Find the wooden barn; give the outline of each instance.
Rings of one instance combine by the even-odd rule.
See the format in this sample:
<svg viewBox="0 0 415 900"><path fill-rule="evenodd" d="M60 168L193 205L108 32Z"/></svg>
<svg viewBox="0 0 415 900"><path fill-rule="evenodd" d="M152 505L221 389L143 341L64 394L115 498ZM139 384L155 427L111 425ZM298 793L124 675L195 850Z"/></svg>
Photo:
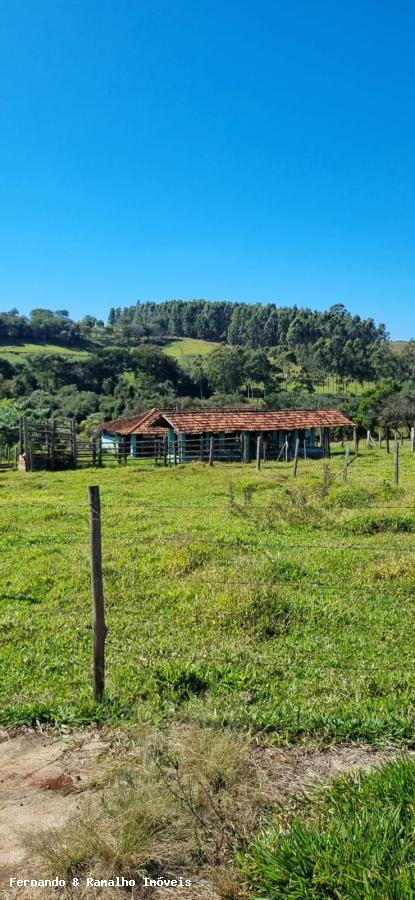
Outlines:
<svg viewBox="0 0 415 900"><path fill-rule="evenodd" d="M167 429L167 438L170 456L172 446L178 462L196 458L199 450L200 458L205 458L213 439L214 455L215 459L243 459L248 462L255 456L258 438L260 438L267 459L291 458L298 438L300 454L312 457L330 456L330 433L337 429L345 430L351 435L355 424L335 409L315 410L283 410L267 411L247 409L192 409L176 411L161 411L147 421L149 428L159 427Z"/></svg>
<svg viewBox="0 0 415 900"><path fill-rule="evenodd" d="M183 462L195 459L206 460L213 451L214 460L249 460L255 457L258 437L260 438L264 457L270 459L288 459L293 455L295 444L299 441L300 454L310 457L328 456L330 451L330 432L340 429L351 436L355 424L335 409L313 410L281 410L267 411L248 409L210 409L162 410L155 409L127 418L105 423L101 426L103 449L110 449L119 454L121 446L124 454L136 457L164 457L165 461Z"/></svg>
<svg viewBox="0 0 415 900"><path fill-rule="evenodd" d="M133 416L105 422L97 429L101 432L102 446L103 450L118 455L130 455L136 458L154 455L154 450L163 447L163 440L168 431L167 426L150 427L149 421L159 416L161 411L156 408L153 408L144 412L138 413Z"/></svg>

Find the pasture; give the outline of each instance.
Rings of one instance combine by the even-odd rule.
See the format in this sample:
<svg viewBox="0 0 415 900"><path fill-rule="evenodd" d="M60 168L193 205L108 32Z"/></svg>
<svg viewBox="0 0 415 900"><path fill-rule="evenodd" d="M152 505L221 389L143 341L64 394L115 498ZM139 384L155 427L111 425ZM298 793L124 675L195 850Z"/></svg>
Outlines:
<svg viewBox="0 0 415 900"><path fill-rule="evenodd" d="M23 360L25 356L42 353L47 354L59 354L74 359L87 359L89 355L88 351L78 348L73 349L62 345L39 342L28 342L23 341L15 343L6 343L0 344L0 357L12 363L15 363Z"/></svg>
<svg viewBox="0 0 415 900"><path fill-rule="evenodd" d="M165 345L163 349L166 355L173 357L179 360L183 357L196 356L206 356L213 350L220 346L220 344L216 342L211 342L200 339L192 338L176 338Z"/></svg>
<svg viewBox="0 0 415 900"><path fill-rule="evenodd" d="M5 472L0 475L0 699L1 725L108 722L187 723L253 730L279 745L309 739L325 744L347 740L411 745L415 737L414 699L415 575L415 457L406 446L401 453L401 486L393 486L393 461L384 450L364 450L350 468L346 485L340 480L344 452L334 447L330 462L302 461L294 480L290 463L267 463L258 473L253 465L217 465L189 464L165 469L149 463L82 471L28 474ZM103 553L108 632L106 700L100 707L91 703L91 616L87 484L100 484L103 519Z"/></svg>

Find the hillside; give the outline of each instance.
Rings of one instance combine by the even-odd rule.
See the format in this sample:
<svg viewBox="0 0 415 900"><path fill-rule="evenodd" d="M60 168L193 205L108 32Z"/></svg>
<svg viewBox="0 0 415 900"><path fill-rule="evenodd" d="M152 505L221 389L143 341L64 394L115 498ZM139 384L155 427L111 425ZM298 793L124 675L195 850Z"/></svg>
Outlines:
<svg viewBox="0 0 415 900"><path fill-rule="evenodd" d="M17 362L23 357L28 355L41 353L46 354L61 354L67 357L81 359L85 359L89 357L89 352L83 349L77 348L71 348L56 344L37 341L29 342L24 341L16 343L0 343L0 357L7 360L12 363Z"/></svg>

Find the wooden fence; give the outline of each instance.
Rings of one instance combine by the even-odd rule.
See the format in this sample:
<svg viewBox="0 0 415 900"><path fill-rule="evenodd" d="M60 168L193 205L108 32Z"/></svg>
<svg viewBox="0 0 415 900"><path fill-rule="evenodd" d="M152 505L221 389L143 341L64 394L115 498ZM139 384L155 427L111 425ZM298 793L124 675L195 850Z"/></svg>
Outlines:
<svg viewBox="0 0 415 900"><path fill-rule="evenodd" d="M36 423L30 422L23 417L20 421L20 451L18 467L22 471L35 471L43 469L55 470L64 469L72 469L102 465L102 452L101 439L95 437L88 441L80 440L77 434L75 420L53 420Z"/></svg>

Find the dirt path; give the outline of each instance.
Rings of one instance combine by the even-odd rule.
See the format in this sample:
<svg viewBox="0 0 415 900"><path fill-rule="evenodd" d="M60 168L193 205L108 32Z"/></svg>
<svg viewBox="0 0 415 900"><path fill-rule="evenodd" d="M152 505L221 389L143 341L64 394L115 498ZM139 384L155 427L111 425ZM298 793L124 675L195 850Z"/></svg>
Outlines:
<svg viewBox="0 0 415 900"><path fill-rule="evenodd" d="M107 746L97 733L80 734L74 733L66 738L45 733L27 731L12 737L2 734L0 744L0 888L8 885L10 876L24 877L30 861L22 843L21 832L63 825L73 811L81 805L88 793L88 784L93 785L104 771ZM32 877L29 871L25 877Z"/></svg>

